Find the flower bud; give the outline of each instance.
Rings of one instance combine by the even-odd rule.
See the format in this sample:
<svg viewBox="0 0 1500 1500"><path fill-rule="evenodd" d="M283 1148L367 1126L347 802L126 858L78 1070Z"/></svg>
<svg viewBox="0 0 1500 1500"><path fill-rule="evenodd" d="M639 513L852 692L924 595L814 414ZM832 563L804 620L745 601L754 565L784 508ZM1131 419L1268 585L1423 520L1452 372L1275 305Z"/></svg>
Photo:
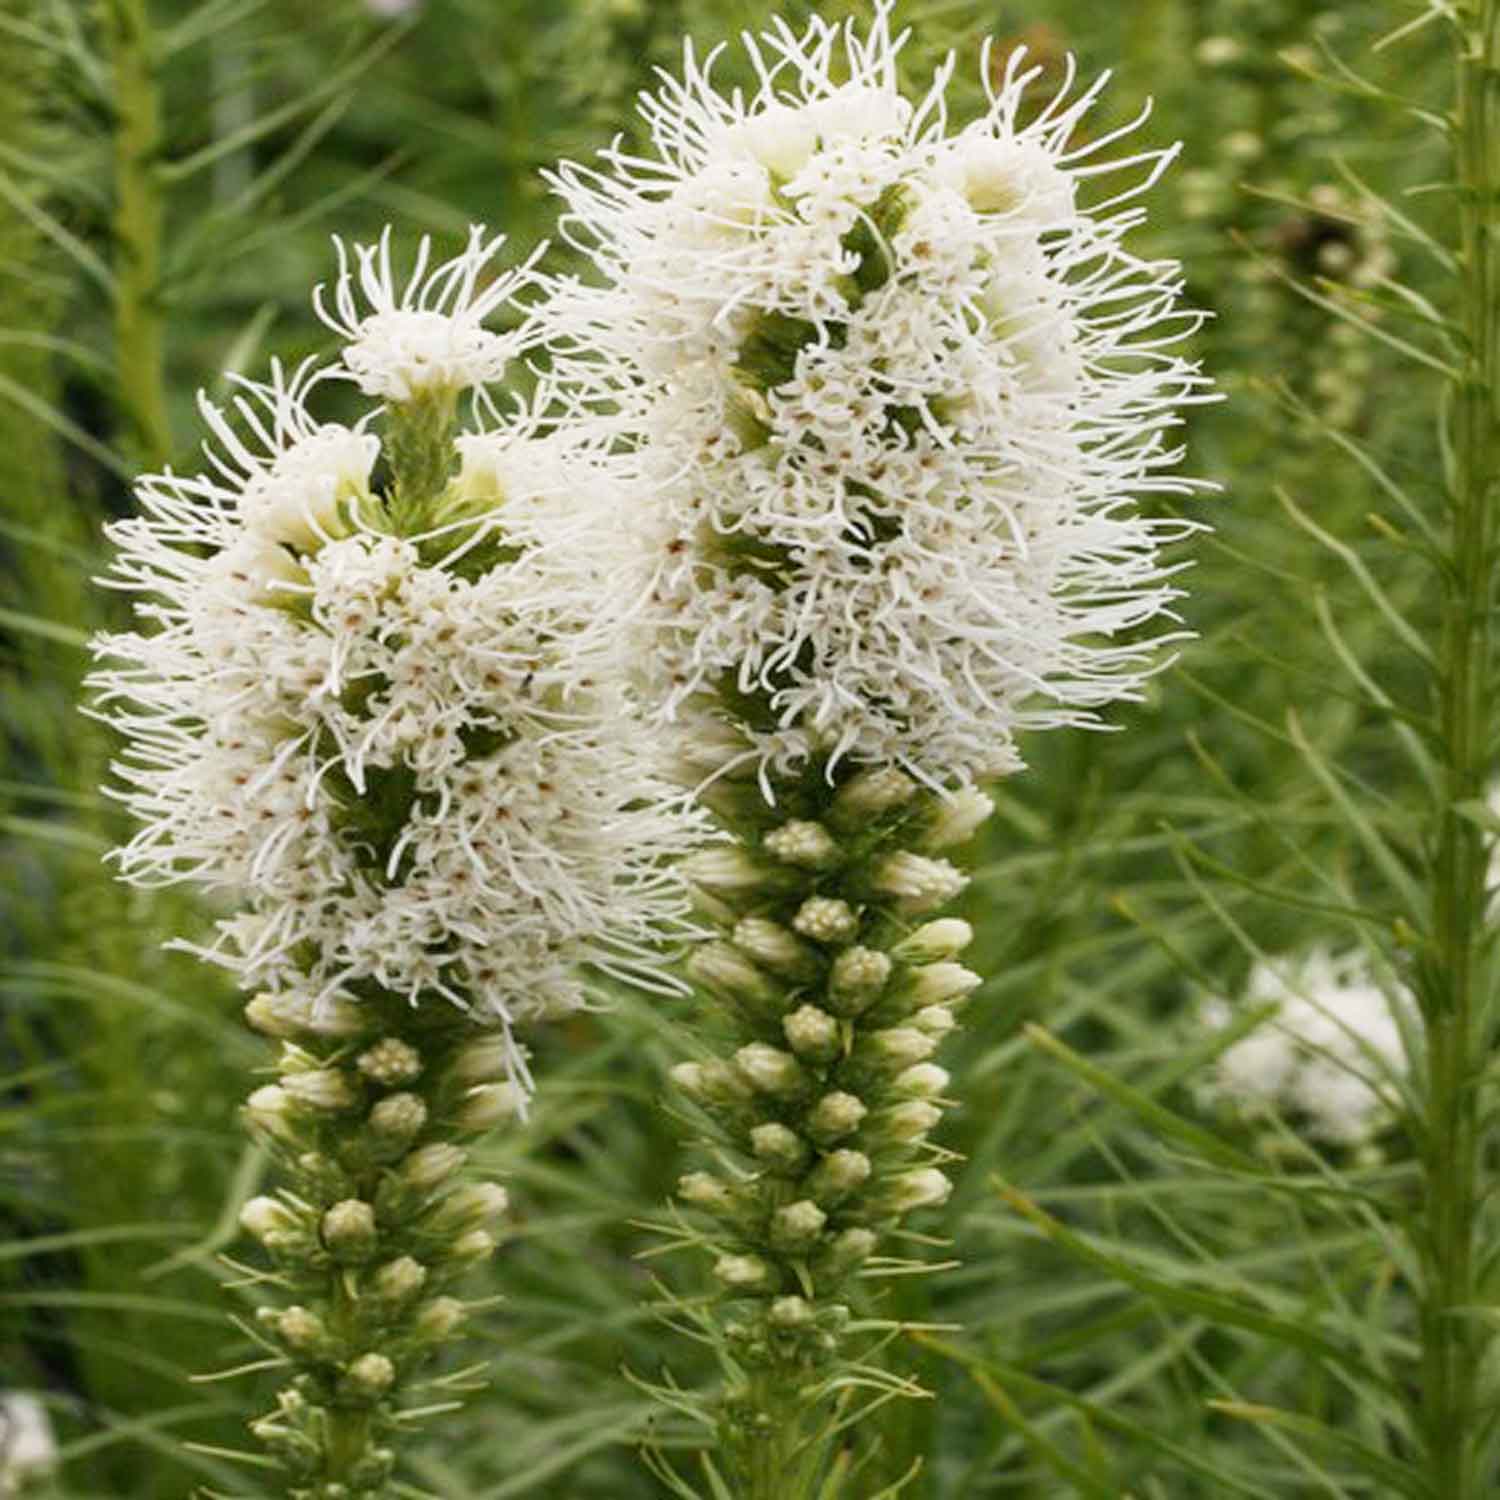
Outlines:
<svg viewBox="0 0 1500 1500"><path fill-rule="evenodd" d="M815 1322L815 1314L812 1305L800 1296L783 1296L773 1300L768 1311L769 1320L780 1328L789 1330L808 1327Z"/></svg>
<svg viewBox="0 0 1500 1500"><path fill-rule="evenodd" d="M354 1108L360 1101L359 1092L347 1074L337 1069L314 1069L304 1072L284 1074L282 1087L297 1103L314 1110L331 1113L343 1112Z"/></svg>
<svg viewBox="0 0 1500 1500"><path fill-rule="evenodd" d="M941 962L926 965L912 970L901 984L901 996L904 1003L914 1009L921 1009L931 1005L960 1003L983 982L982 977L959 963Z"/></svg>
<svg viewBox="0 0 1500 1500"><path fill-rule="evenodd" d="M913 1144L923 1139L942 1119L942 1110L926 1100L912 1099L874 1113L867 1127L867 1133L871 1139L898 1144Z"/></svg>
<svg viewBox="0 0 1500 1500"><path fill-rule="evenodd" d="M797 1056L816 1062L827 1062L838 1054L841 1044L839 1024L832 1016L810 1004L805 1004L783 1018L782 1028L788 1042Z"/></svg>
<svg viewBox="0 0 1500 1500"><path fill-rule="evenodd" d="M322 1318L305 1307L294 1305L281 1310L275 1314L273 1326L280 1339L292 1350L303 1355L314 1356L325 1353L330 1347L328 1329Z"/></svg>
<svg viewBox="0 0 1500 1500"><path fill-rule="evenodd" d="M893 899L904 913L918 914L938 908L957 897L967 885L967 877L947 861L905 851L897 851L885 856L875 867L872 883L873 892Z"/></svg>
<svg viewBox="0 0 1500 1500"><path fill-rule="evenodd" d="M733 1106L748 1102L752 1095L752 1090L743 1075L720 1059L710 1059L703 1062L688 1062L675 1065L669 1072L669 1078L689 1096L706 1105Z"/></svg>
<svg viewBox="0 0 1500 1500"><path fill-rule="evenodd" d="M512 1082L499 1082L480 1086L470 1090L461 1100L454 1115L455 1127L466 1132L480 1132L517 1117L522 1112L523 1096L519 1088Z"/></svg>
<svg viewBox="0 0 1500 1500"><path fill-rule="evenodd" d="M793 820L768 833L763 840L764 850L781 863L808 870L824 869L838 862L840 854L839 847L826 828L817 822Z"/></svg>
<svg viewBox="0 0 1500 1500"><path fill-rule="evenodd" d="M859 1128L868 1111L862 1100L850 1093L837 1091L823 1096L807 1116L806 1127L810 1136L821 1145L827 1145L852 1133Z"/></svg>
<svg viewBox="0 0 1500 1500"><path fill-rule="evenodd" d="M827 1214L808 1198L778 1209L772 1216L769 1228L771 1242L779 1250L785 1253L804 1251L816 1242L827 1222Z"/></svg>
<svg viewBox="0 0 1500 1500"><path fill-rule="evenodd" d="M292 1096L278 1085L267 1085L253 1091L244 1105L246 1117L252 1127L272 1139L288 1145L296 1145L299 1139L300 1113Z"/></svg>
<svg viewBox="0 0 1500 1500"><path fill-rule="evenodd" d="M500 1032L475 1039L461 1048L444 1074L445 1081L456 1086L466 1088L509 1078L517 1049L516 1043Z"/></svg>
<svg viewBox="0 0 1500 1500"><path fill-rule="evenodd" d="M822 965L816 950L780 924L761 917L746 917L737 923L732 932L733 945L759 965L782 977L796 981L809 980L817 975Z"/></svg>
<svg viewBox="0 0 1500 1500"><path fill-rule="evenodd" d="M947 1005L929 1005L917 1011L909 1017L910 1025L936 1039L940 1040L957 1027L957 1021L952 1011Z"/></svg>
<svg viewBox="0 0 1500 1500"><path fill-rule="evenodd" d="M905 805L916 795L918 787L911 777L896 768L884 767L863 771L843 786L832 801L832 818L841 828L858 829L880 817Z"/></svg>
<svg viewBox="0 0 1500 1500"><path fill-rule="evenodd" d="M451 1336L465 1320L467 1311L463 1302L451 1297L439 1297L428 1302L420 1308L413 1322L413 1333L424 1342L439 1342Z"/></svg>
<svg viewBox="0 0 1500 1500"><path fill-rule="evenodd" d="M836 1237L829 1249L828 1258L831 1268L836 1272L845 1272L863 1263L874 1251L878 1242L875 1233L864 1227L854 1227L844 1231Z"/></svg>
<svg viewBox="0 0 1500 1500"><path fill-rule="evenodd" d="M425 1267L410 1256L402 1256L379 1267L371 1277L369 1285L371 1293L381 1301L394 1305L404 1304L418 1294L426 1282L428 1273Z"/></svg>
<svg viewBox="0 0 1500 1500"><path fill-rule="evenodd" d="M729 901L758 897L786 889L795 878L793 873L760 864L740 848L720 847L701 851L682 861L679 867L690 883Z"/></svg>
<svg viewBox="0 0 1500 1500"><path fill-rule="evenodd" d="M442 1199L424 1218L422 1226L426 1232L441 1238L460 1236L472 1229L484 1227L503 1216L509 1205L508 1195L504 1188L495 1183L481 1182L458 1188Z"/></svg>
<svg viewBox="0 0 1500 1500"><path fill-rule="evenodd" d="M806 1185L813 1197L823 1203L832 1203L842 1199L863 1186L871 1176L872 1164L866 1154L850 1149L839 1149L828 1154L808 1177Z"/></svg>
<svg viewBox="0 0 1500 1500"><path fill-rule="evenodd" d="M444 1142L436 1142L412 1152L400 1165L399 1174L402 1184L418 1194L424 1195L432 1191L457 1172L467 1160L469 1154L457 1146Z"/></svg>
<svg viewBox="0 0 1500 1500"><path fill-rule="evenodd" d="M406 1092L387 1096L373 1107L368 1118L368 1126L378 1145L387 1153L403 1151L425 1126L428 1116L426 1104L419 1095Z"/></svg>
<svg viewBox="0 0 1500 1500"><path fill-rule="evenodd" d="M904 1070L891 1083L897 1093L916 1099L931 1099L940 1096L948 1086L950 1079L949 1073L938 1065L927 1063L920 1063Z"/></svg>
<svg viewBox="0 0 1500 1500"><path fill-rule="evenodd" d="M270 1251L286 1253L309 1243L310 1237L302 1219L291 1209L279 1200L268 1196L257 1196L247 1201L240 1211L239 1222L242 1228Z"/></svg>
<svg viewBox="0 0 1500 1500"><path fill-rule="evenodd" d="M881 1211L893 1214L902 1214L919 1208L939 1205L945 1202L951 1193L952 1185L946 1175L936 1168L923 1168L899 1174L886 1183L876 1199Z"/></svg>
<svg viewBox="0 0 1500 1500"><path fill-rule="evenodd" d="M729 1288L735 1290L750 1290L762 1287L770 1280L770 1268L760 1257L749 1255L725 1255L718 1258L714 1266L714 1275Z"/></svg>
<svg viewBox="0 0 1500 1500"><path fill-rule="evenodd" d="M861 1040L859 1052L861 1061L884 1070L902 1069L926 1060L936 1051L938 1043L934 1037L915 1027L898 1027L879 1030L865 1035Z"/></svg>
<svg viewBox="0 0 1500 1500"><path fill-rule="evenodd" d="M724 942L710 942L695 948L686 965L688 976L710 991L736 1003L767 1009L778 1004L781 998L781 988L734 947Z"/></svg>
<svg viewBox="0 0 1500 1500"><path fill-rule="evenodd" d="M485 1262L492 1256L497 1246L494 1236L484 1229L476 1227L457 1237L445 1250L445 1259L456 1267L463 1268Z"/></svg>
<svg viewBox="0 0 1500 1500"><path fill-rule="evenodd" d="M968 946L973 937L973 930L970 924L960 918L939 918L918 927L892 949L893 956L904 962L916 964L928 964L952 958Z"/></svg>
<svg viewBox="0 0 1500 1500"><path fill-rule="evenodd" d="M758 1092L776 1096L793 1095L803 1090L808 1082L806 1074L794 1056L764 1043L749 1043L734 1054L734 1065L745 1080Z"/></svg>
<svg viewBox="0 0 1500 1500"><path fill-rule="evenodd" d="M378 1247L375 1211L371 1204L356 1198L349 1198L333 1205L324 1213L321 1222L321 1236L325 1246L337 1261L346 1265L361 1264L370 1259Z"/></svg>
<svg viewBox="0 0 1500 1500"><path fill-rule="evenodd" d="M858 918L849 904L840 899L814 896L804 901L793 918L792 925L797 932L820 943L833 944L848 942L858 931Z"/></svg>
<svg viewBox="0 0 1500 1500"><path fill-rule="evenodd" d="M751 1129L750 1136L752 1149L758 1160L787 1171L797 1171L805 1162L809 1153L808 1145L793 1131L781 1123L766 1123Z"/></svg>
<svg viewBox="0 0 1500 1500"><path fill-rule="evenodd" d="M856 1016L869 1007L879 996L892 973L892 962L886 954L861 946L853 946L839 953L833 964L830 977L833 1004L841 1015Z"/></svg>
<svg viewBox="0 0 1500 1500"><path fill-rule="evenodd" d="M685 1174L678 1179L677 1195L686 1202L698 1207L722 1213L732 1212L735 1206L734 1198L726 1184L711 1173L699 1171Z"/></svg>
<svg viewBox="0 0 1500 1500"><path fill-rule="evenodd" d="M375 1400L389 1391L395 1382L396 1370L391 1360L384 1355L372 1352L360 1356L349 1364L340 1383L341 1393L356 1399Z"/></svg>
<svg viewBox="0 0 1500 1500"><path fill-rule="evenodd" d="M358 1036L368 1025L368 1015L358 1003L342 997L330 997L315 1004L310 997L295 992L285 993L262 993L251 1000L245 1009L246 1020L256 1029L267 1035L280 1039L288 1039L307 1033L330 1039Z"/></svg>
<svg viewBox="0 0 1500 1500"><path fill-rule="evenodd" d="M423 1065L421 1056L413 1046L398 1038L387 1036L363 1051L357 1059L356 1066L364 1076L382 1087L397 1088L416 1079L422 1072Z"/></svg>
<svg viewBox="0 0 1500 1500"><path fill-rule="evenodd" d="M924 829L921 842L925 849L937 850L961 844L970 840L994 811L994 803L989 797L973 788L968 788L939 799Z"/></svg>

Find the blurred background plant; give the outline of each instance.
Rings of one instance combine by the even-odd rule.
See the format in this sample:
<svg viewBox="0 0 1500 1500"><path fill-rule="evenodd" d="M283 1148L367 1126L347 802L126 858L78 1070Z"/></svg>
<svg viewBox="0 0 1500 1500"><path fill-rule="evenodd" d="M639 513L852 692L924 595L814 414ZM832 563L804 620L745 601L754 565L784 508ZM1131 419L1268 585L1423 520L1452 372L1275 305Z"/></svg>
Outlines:
<svg viewBox="0 0 1500 1500"><path fill-rule="evenodd" d="M1420 814L1426 789L1406 756L1423 681L1400 632L1434 638L1438 601L1403 549L1408 494L1437 516L1436 378L1401 353L1442 274L1419 225L1451 242L1451 201L1411 191L1444 176L1443 144L1371 90L1312 81L1345 58L1434 109L1447 102L1449 47L1436 25L1376 54L1371 43L1424 7L1289 0L908 0L913 78L952 45L978 101L977 38L1028 47L1057 76L1072 52L1086 77L1112 67L1115 123L1153 94L1152 142L1184 140L1183 163L1154 194L1141 252L1182 258L1194 300L1214 313L1200 351L1230 399L1191 417L1191 469L1227 486L1188 576L1187 621L1200 637L1115 735L1038 737L1029 770L1006 783L966 911L980 934L969 962L987 976L945 1061L961 1099L942 1141L966 1160L923 1254L958 1266L901 1282L881 1312L953 1329L896 1342L886 1357L933 1395L887 1406L863 1482L872 1496L920 1463L912 1499L1418 1495L1403 1462L1417 1443L1385 1374L1410 1356L1413 1274L1389 1228L1414 1196L1415 1146L1399 1119L1359 1153L1298 1131L1296 1117L1238 1121L1203 1104L1200 1081L1261 1012L1197 1027L1205 995L1238 996L1258 965L1316 946L1361 946L1393 989L1403 936L1375 892L1371 851ZM262 1179L234 1118L247 1070L264 1064L230 993L159 942L206 920L179 897L128 892L99 863L122 826L99 788L111 747L75 710L86 634L120 616L98 588L100 520L128 509L128 476L166 461L190 468L193 391L327 346L306 295L330 271L329 232L368 239L387 221L455 248L470 221L505 228L518 255L555 228L536 168L632 130L632 95L694 35L701 50L770 14L747 0L337 1L314 9L280 0L0 0L0 862L0 1389L35 1393L57 1428L61 1463L28 1483L57 1498L276 1494L274 1477L228 1460L257 1402L240 1383L193 1381L251 1357L218 1286L238 1207ZM483 1166L509 1184L517 1228L493 1269L489 1383L411 1463L396 1493L485 1500L524 1495L621 1500L660 1493L637 1448L689 1449L699 1439L620 1377L622 1368L691 1387L710 1378L709 1360L653 1311L649 1231L682 1168L659 1080L680 1054L671 1006L627 996L548 1038L534 1128L494 1143ZM1363 308L1374 336L1349 330L1348 307Z"/></svg>

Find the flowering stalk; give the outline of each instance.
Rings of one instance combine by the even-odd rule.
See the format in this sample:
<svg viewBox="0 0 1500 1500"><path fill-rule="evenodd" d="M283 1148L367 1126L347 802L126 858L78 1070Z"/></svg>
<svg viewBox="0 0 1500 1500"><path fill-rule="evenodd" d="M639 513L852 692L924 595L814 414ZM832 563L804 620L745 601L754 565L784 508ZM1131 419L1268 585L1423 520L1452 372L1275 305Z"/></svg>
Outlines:
<svg viewBox="0 0 1500 1500"><path fill-rule="evenodd" d="M115 313L116 365L123 406L129 418L138 453L151 463L162 463L172 452L163 378L161 279L162 196L157 171L162 143L157 62L146 0L111 0L103 7L113 76L113 100L116 112L113 298Z"/></svg>
<svg viewBox="0 0 1500 1500"><path fill-rule="evenodd" d="M1486 1427L1481 1392L1483 1331L1471 1310L1484 1299L1480 1268L1487 1250L1480 1237L1480 1081L1491 1048L1486 953L1491 939L1485 891L1488 857L1484 831L1460 810L1483 799L1493 764L1494 663L1491 617L1496 529L1494 465L1500 444L1500 256L1495 242L1496 136L1500 121L1494 84L1500 64L1500 7L1495 0L1473 0L1454 17L1459 40L1456 114L1452 125L1460 236L1458 260L1463 362L1452 396L1448 547L1443 574L1443 620L1437 686L1444 762L1429 941L1417 988L1423 1007L1427 1044L1427 1118L1423 1141L1429 1210L1420 1243L1423 1260L1421 1418L1433 1493L1469 1500L1489 1486L1479 1464Z"/></svg>
<svg viewBox="0 0 1500 1500"><path fill-rule="evenodd" d="M116 583L144 595L137 612L154 630L103 638L95 649L116 664L94 678L105 712L127 737L116 771L142 828L117 856L127 877L145 885L188 879L242 903L197 951L255 990L249 1021L282 1043L277 1082L251 1094L248 1121L273 1146L286 1186L245 1206L244 1224L271 1256L263 1334L295 1376L255 1430L289 1466L296 1500L346 1500L383 1494L418 1366L456 1331L465 1313L449 1284L490 1254L502 1190L459 1182L466 1138L518 1112L531 1082L516 1027L575 1010L586 997L581 965L662 987L656 941L683 928L688 900L663 859L692 849L697 836L614 691L606 577L571 497L590 480L524 408L502 421L484 390L526 341L483 326L529 279L487 271L498 244L475 230L461 255L429 272L426 242L403 290L392 271L388 239L348 257L322 315L346 341L339 366L243 386L231 417L206 402L212 472L142 481L142 517L115 525ZM310 404L325 378L344 378L383 403L351 426L317 420ZM458 398L468 389L488 427L459 431Z"/></svg>
<svg viewBox="0 0 1500 1500"><path fill-rule="evenodd" d="M1164 438L1203 381L1171 348L1191 330L1174 264L1137 260L1122 243L1140 214L1126 204L1159 176L1172 152L1096 161L1113 136L1080 144L1078 123L1098 91L1057 98L1020 124L1028 73L1018 52L999 70L983 59L989 110L951 134L944 99L951 58L916 105L900 94L887 3L866 33L817 21L799 36L779 21L750 52L760 92L720 94L688 48L684 78L643 103L655 155L606 150L599 169L565 164L553 178L605 284L560 287L542 309L561 378L595 398L642 548L635 624L644 699L733 842L694 859L688 871L721 932L689 965L715 1003L716 1053L675 1073L712 1122L705 1145L720 1169L684 1178L682 1196L704 1212L724 1301L715 1326L731 1378L717 1421L724 1454L746 1496L819 1494L825 1396L855 1384L847 1341L853 1278L876 1270L882 1235L949 1192L930 1133L947 1078L930 1058L974 976L954 963L968 930L936 915L965 882L940 851L971 836L990 807L973 782L1019 769L1016 735L1027 728L1094 723L1097 706L1139 696L1160 642L1139 629L1169 613L1175 594L1160 548L1192 527L1138 514L1131 497L1194 488L1164 473L1179 457ZM1097 177L1135 170L1085 213L1078 201Z"/></svg>
<svg viewBox="0 0 1500 1500"><path fill-rule="evenodd" d="M849 1375L857 1279L898 1264L876 1254L909 1212L945 1202L951 1186L929 1134L940 1121L948 1074L931 1060L980 977L954 961L973 935L967 923L951 917L924 921L959 894L967 880L943 854L968 840L991 810L989 799L971 790L945 801L892 767L830 780L820 763L798 780L779 778L777 806L767 806L754 782L725 780L709 796L738 835L735 846L695 855L686 866L721 936L695 950L687 968L709 1001L714 1055L675 1067L672 1079L700 1108L705 1149L719 1170L691 1172L680 1181L679 1197L707 1217L730 1380L717 1413L720 1450L743 1495L758 1497L816 1494L830 1432L827 1406Z"/></svg>

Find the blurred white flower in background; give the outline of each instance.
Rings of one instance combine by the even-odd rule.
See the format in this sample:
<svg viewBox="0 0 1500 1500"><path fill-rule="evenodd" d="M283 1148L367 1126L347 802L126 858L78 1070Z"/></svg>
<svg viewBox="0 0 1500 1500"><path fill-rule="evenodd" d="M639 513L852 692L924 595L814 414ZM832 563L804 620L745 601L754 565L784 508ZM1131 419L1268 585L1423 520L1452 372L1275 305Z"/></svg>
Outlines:
<svg viewBox="0 0 1500 1500"><path fill-rule="evenodd" d="M1247 1117L1278 1115L1325 1143L1343 1146L1363 1145L1395 1121L1396 1082L1408 1068L1399 1016L1414 1016L1414 1000L1404 988L1391 992L1376 979L1367 954L1359 948L1337 953L1318 945L1297 956L1257 962L1237 1002L1214 996L1202 1005L1199 1019L1209 1030L1220 1031L1234 1024L1247 1011L1270 1006L1268 1017L1221 1053L1197 1086L1203 1103L1224 1105Z"/></svg>
<svg viewBox="0 0 1500 1500"><path fill-rule="evenodd" d="M32 1484L39 1483L57 1466L58 1450L49 1417L41 1401L29 1392L0 1392L0 1496L21 1496Z"/></svg>

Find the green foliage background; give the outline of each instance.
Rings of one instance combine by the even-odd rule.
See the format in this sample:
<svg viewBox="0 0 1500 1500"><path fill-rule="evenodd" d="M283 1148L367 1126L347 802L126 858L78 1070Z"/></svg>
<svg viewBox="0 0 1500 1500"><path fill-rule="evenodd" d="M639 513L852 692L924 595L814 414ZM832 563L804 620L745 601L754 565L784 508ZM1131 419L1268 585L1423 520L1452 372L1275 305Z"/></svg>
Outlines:
<svg viewBox="0 0 1500 1500"><path fill-rule="evenodd" d="M889 1350L932 1394L882 1411L868 1494L922 1462L910 1500L1395 1494L1356 1447L1402 1454L1402 1415L1317 1340L1356 1349L1378 1375L1412 1339L1410 1296L1388 1233L1412 1182L1409 1146L1395 1131L1377 1161L1319 1161L1286 1132L1272 1153L1233 1122L1201 1120L1188 1084L1215 1046L1188 1024L1201 993L1236 991L1256 954L1377 935L1361 817L1392 828L1418 815L1425 794L1377 697L1419 695L1409 658L1348 563L1375 570L1403 618L1430 635L1435 604L1393 537L1408 524L1362 452L1436 515L1435 382L1291 286L1325 275L1332 298L1372 259L1430 292L1423 254L1357 208L1363 179L1442 237L1446 200L1406 192L1441 173L1439 145L1377 99L1318 86L1295 72L1324 42L1419 97L1443 99L1442 50L1425 34L1371 58L1368 43L1412 12L1371 2L1317 9L1298 0L908 0L913 79L952 45L972 104L980 35L1027 41L1055 78L1064 53L1116 74L1093 128L1122 122L1154 94L1149 141L1183 140L1183 162L1153 195L1142 251L1182 258L1192 299L1215 314L1199 344L1227 399L1190 417L1188 467L1225 487L1191 509L1216 529L1189 551L1183 617L1197 637L1111 735L1057 734L1027 746L1032 769L1004 785L969 903L985 983L945 1057L963 1102L943 1140L964 1158L953 1203L922 1226L951 1270L901 1283L884 1309L934 1329ZM127 416L142 373L117 357L109 292L115 106L103 3L0 0L0 1124L0 1387L43 1392L65 1444L57 1498L277 1494L275 1476L234 1462L255 1380L197 1381L253 1357L218 1289L238 1207L262 1176L235 1114L264 1056L216 975L159 944L208 920L185 897L128 892L99 863L127 830L99 792L110 746L76 710L86 634L123 616L98 587L100 521L129 507L127 477L144 461L195 462L194 390L327 348L307 296L333 265L327 236L430 232L450 244L475 220L508 229L518 254L556 229L537 168L632 129L631 98L692 34L706 47L768 17L735 0L438 0L393 19L352 0L152 0L164 119L164 337L172 451L153 455ZM661 1493L635 1449L691 1450L699 1436L621 1378L623 1369L693 1385L712 1379L711 1360L653 1313L653 1273L688 1294L700 1268L641 1259L676 1176L677 1124L659 1101L681 1021L670 1007L627 997L545 1040L535 1126L488 1149L518 1208L490 1287L506 1298L478 1333L489 1384L408 1458L405 1494L626 1500ZM1248 1419L1210 1401L1288 1406L1348 1441ZM1376 330L1408 336L1394 312Z"/></svg>

